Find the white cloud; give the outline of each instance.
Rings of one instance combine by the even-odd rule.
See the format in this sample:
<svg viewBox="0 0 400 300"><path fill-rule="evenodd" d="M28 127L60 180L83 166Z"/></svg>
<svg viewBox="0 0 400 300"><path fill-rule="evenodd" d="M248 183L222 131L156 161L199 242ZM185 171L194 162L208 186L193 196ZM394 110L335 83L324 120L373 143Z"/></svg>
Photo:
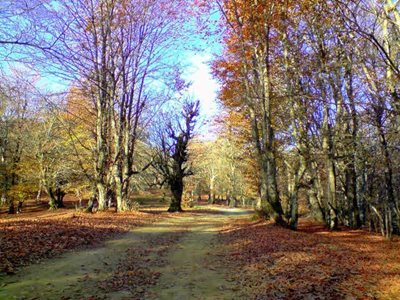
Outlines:
<svg viewBox="0 0 400 300"><path fill-rule="evenodd" d="M184 74L184 79L192 83L189 92L194 99L200 100L201 118L208 125L218 112L217 93L220 87L217 81L212 76L209 62L211 58L210 55L198 55L194 54L188 58L189 67L186 70ZM210 131L210 127L206 125L200 130L204 133L208 133Z"/></svg>

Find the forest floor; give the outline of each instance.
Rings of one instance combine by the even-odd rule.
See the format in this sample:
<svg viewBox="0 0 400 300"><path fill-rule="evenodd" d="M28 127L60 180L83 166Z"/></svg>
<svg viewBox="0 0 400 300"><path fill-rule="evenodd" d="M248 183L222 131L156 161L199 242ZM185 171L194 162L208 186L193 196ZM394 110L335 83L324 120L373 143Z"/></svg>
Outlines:
<svg viewBox="0 0 400 300"><path fill-rule="evenodd" d="M0 218L0 258L9 265L0 276L0 299L349 299L400 299L400 240L389 241L365 231L343 229L337 232L329 232L322 226L306 220L300 222L299 230L295 232L252 218L251 211L213 206L196 208L182 214L161 213L159 209L127 214L98 213L93 215L67 212L38 214L34 217Z"/></svg>
<svg viewBox="0 0 400 300"><path fill-rule="evenodd" d="M42 261L41 263L25 266L12 275L0 277L0 299L235 299L235 291L237 287L225 279L225 269L216 268L218 256L214 255L218 247L218 234L225 224L238 219L249 218L252 212L238 209L196 209L182 214L161 214L157 222L140 226L118 237L107 241L100 247L67 252L58 257Z"/></svg>

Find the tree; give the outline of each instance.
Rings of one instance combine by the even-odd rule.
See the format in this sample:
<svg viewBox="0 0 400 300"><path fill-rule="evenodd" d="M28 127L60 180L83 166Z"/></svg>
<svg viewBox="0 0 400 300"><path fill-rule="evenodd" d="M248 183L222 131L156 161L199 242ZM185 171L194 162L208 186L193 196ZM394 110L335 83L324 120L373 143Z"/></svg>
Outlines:
<svg viewBox="0 0 400 300"><path fill-rule="evenodd" d="M163 180L161 184L166 183L169 185L173 196L168 211L171 212L181 212L182 210L181 204L184 187L184 178L193 174L191 168L187 163L189 158L188 146L190 141L193 137L196 122L196 118L199 114L199 101L194 102L190 101L185 101L182 112L175 120L167 122L165 128L161 128L158 138L159 142L156 158L152 165L162 174Z"/></svg>
<svg viewBox="0 0 400 300"><path fill-rule="evenodd" d="M86 154L81 148L78 151L77 136L71 137L69 131L72 124L71 116L63 111L63 109L57 109L45 106L40 113L40 117L35 129L32 132L35 138L32 144L32 151L38 170L40 183L39 188L44 190L49 198L49 205L50 209L55 209L64 207L63 199L67 192L74 189L78 189L89 184L86 182L91 178L85 171L87 168L81 160ZM77 128L74 128L76 133L78 132ZM82 135L80 139L81 143L83 139Z"/></svg>
<svg viewBox="0 0 400 300"><path fill-rule="evenodd" d="M32 187L24 171L23 165L27 155L29 142L31 139L30 122L34 121L34 114L30 109L37 99L34 90L28 81L24 77L28 75L15 71L12 78L2 77L2 82L0 86L0 177L1 203L7 205L9 213L15 213L15 201L23 202L25 197L32 191L28 189Z"/></svg>
<svg viewBox="0 0 400 300"><path fill-rule="evenodd" d="M260 190L261 194L259 208L263 213L274 219L276 223L284 224L282 207L278 188L276 162L276 145L274 110L276 99L272 75L275 67L272 63L276 38L275 33L278 28L280 13L278 3L271 1L251 1L253 2L234 0L236 1L218 1L218 5L223 16L227 38L227 44L225 56L227 59L221 58L214 66L216 76L223 80L227 79L230 85L226 87L240 89L243 93L243 98L237 100L251 121L253 141L257 152L260 169Z"/></svg>

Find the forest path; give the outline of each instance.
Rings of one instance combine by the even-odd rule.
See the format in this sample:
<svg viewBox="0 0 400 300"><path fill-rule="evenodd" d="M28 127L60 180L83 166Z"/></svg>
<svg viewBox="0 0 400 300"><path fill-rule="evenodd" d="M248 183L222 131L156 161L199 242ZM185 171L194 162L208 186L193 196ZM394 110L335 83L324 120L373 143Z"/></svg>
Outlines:
<svg viewBox="0 0 400 300"><path fill-rule="evenodd" d="M235 286L225 280L225 275L230 270L214 266L219 258L214 255L219 246L216 236L223 226L232 219L249 218L250 212L237 209L220 208L222 209L202 210L163 219L156 223L135 229L117 239L107 241L103 247L87 250L73 251L56 258L23 268L18 274L10 277L0 285L0 299L235 299Z"/></svg>

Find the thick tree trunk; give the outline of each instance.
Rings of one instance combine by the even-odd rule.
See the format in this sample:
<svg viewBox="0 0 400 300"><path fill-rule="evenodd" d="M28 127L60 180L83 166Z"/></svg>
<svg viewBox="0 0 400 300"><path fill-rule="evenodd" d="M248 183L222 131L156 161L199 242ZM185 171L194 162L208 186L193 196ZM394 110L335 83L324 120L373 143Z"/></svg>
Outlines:
<svg viewBox="0 0 400 300"><path fill-rule="evenodd" d="M168 210L168 212L181 212L183 211L181 206L183 190L183 181L182 179L178 179L174 182L170 183L171 187L171 191L173 196L171 200L170 206Z"/></svg>
<svg viewBox="0 0 400 300"><path fill-rule="evenodd" d="M268 215L268 217L272 219L276 224L286 225L286 224L283 218L283 208L282 208L278 191L276 177L277 176L276 172L275 157L272 155L268 155L266 159L265 156L263 160L262 177L262 184L261 189L262 193L261 198L261 205L262 211Z"/></svg>
<svg viewBox="0 0 400 300"><path fill-rule="evenodd" d="M55 195L56 193L56 202L57 208L63 208L64 206L63 199L66 193L63 191L62 191L60 187L57 187L56 190Z"/></svg>
<svg viewBox="0 0 400 300"><path fill-rule="evenodd" d="M104 183L102 182L98 182L97 185L97 192L98 210L101 211L102 211L106 209L107 190L107 189Z"/></svg>
<svg viewBox="0 0 400 300"><path fill-rule="evenodd" d="M252 126L252 133L258 155L258 159L260 164L260 196L257 207L261 214L273 220L279 224L284 224L283 215L283 210L280 201L279 194L277 188L275 158L272 152L267 153L263 148L260 142L259 129L257 118L254 110L251 110ZM271 151L271 147L269 147L269 151Z"/></svg>
<svg viewBox="0 0 400 300"><path fill-rule="evenodd" d="M123 194L122 185L118 180L116 183L115 190L117 206L117 212L121 212L125 210L126 210L126 205L124 205L124 199Z"/></svg>
<svg viewBox="0 0 400 300"><path fill-rule="evenodd" d="M52 187L46 189L49 197L49 207L50 209L54 209L63 208L64 206L63 199L65 195L65 192L60 189L62 188L56 188L56 190L54 192Z"/></svg>
<svg viewBox="0 0 400 300"><path fill-rule="evenodd" d="M48 196L49 202L48 201L49 209L53 210L58 208L57 198L55 193L54 192L52 187L50 186L45 185L45 190Z"/></svg>

